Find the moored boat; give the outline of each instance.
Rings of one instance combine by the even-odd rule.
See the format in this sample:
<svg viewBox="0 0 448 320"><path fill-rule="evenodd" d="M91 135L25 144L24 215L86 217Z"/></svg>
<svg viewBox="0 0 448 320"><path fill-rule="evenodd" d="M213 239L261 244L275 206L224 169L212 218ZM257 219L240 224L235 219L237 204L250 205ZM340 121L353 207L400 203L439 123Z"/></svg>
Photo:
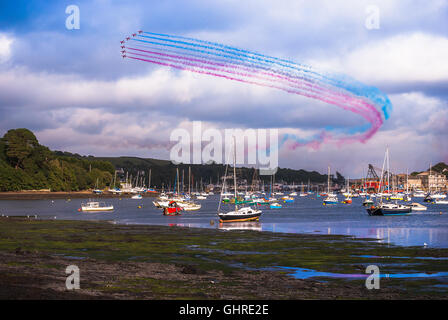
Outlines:
<svg viewBox="0 0 448 320"><path fill-rule="evenodd" d="M374 204L374 202L371 198L367 197L366 198L363 202L363 206L370 206Z"/></svg>
<svg viewBox="0 0 448 320"><path fill-rule="evenodd" d="M180 215L182 210L184 210L174 201L170 201L169 205L168 206L163 208L163 215L171 216Z"/></svg>
<svg viewBox="0 0 448 320"><path fill-rule="evenodd" d="M217 214L220 222L237 222L254 221L258 221L262 213L262 211L258 209L253 208L246 206L247 207L238 208L237 186L236 175L236 142L234 137L233 167L234 192L234 199L236 199L234 204L235 208L233 211L227 212L220 212L221 205L221 201L219 201L218 212ZM227 165L224 177L228 176L227 175L227 170L228 166ZM225 182L225 177L223 181L223 186L222 190L224 190ZM220 197L222 198L222 193Z"/></svg>
<svg viewBox="0 0 448 320"><path fill-rule="evenodd" d="M108 205L104 202L90 201L89 202L81 204L81 209L80 207L79 211L88 212L95 212L112 211L114 210L114 206L112 205Z"/></svg>
<svg viewBox="0 0 448 320"><path fill-rule="evenodd" d="M260 215L261 217L262 212L261 210L253 209L249 207L238 208L237 210L225 213L218 213L220 223L221 222L235 222L254 221L259 220Z"/></svg>
<svg viewBox="0 0 448 320"><path fill-rule="evenodd" d="M426 211L427 209L427 207L419 203L412 203L410 204L411 210L412 211Z"/></svg>
<svg viewBox="0 0 448 320"><path fill-rule="evenodd" d="M387 163L387 183L388 189L390 185L389 181L390 179L389 156L389 150L387 147L386 149L381 176L380 183L380 202L367 208L367 213L371 216L395 216L406 215L411 212L411 207L406 205L396 203L383 203L383 196L385 180L384 179L385 167ZM388 198L391 195L387 194Z"/></svg>
<svg viewBox="0 0 448 320"><path fill-rule="evenodd" d="M410 213L411 211L411 207L405 205L393 203L385 203L375 206L371 206L371 207L367 209L368 214L372 216L391 216L406 215Z"/></svg>
<svg viewBox="0 0 448 320"><path fill-rule="evenodd" d="M323 202L323 205L335 204L339 202L338 201L337 195L330 192L330 166L328 166L328 173L327 190L326 197Z"/></svg>

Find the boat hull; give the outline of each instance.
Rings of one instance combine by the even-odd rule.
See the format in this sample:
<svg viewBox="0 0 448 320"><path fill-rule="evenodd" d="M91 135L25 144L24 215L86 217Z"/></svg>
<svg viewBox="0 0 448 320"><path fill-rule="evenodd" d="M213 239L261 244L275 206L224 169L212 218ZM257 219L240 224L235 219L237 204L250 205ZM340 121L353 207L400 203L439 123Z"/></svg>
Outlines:
<svg viewBox="0 0 448 320"><path fill-rule="evenodd" d="M104 208L81 208L81 211L84 212L110 212L114 210L114 207L106 207Z"/></svg>
<svg viewBox="0 0 448 320"><path fill-rule="evenodd" d="M220 214L218 215L220 220L218 221L223 222L238 222L253 221L257 221L261 215L261 212L257 213L256 213L249 215L246 214L242 215L232 215Z"/></svg>
<svg viewBox="0 0 448 320"><path fill-rule="evenodd" d="M368 208L367 211L370 216L395 216L406 215L410 213L411 212L411 208L397 208L393 209L383 208L374 207L372 208Z"/></svg>

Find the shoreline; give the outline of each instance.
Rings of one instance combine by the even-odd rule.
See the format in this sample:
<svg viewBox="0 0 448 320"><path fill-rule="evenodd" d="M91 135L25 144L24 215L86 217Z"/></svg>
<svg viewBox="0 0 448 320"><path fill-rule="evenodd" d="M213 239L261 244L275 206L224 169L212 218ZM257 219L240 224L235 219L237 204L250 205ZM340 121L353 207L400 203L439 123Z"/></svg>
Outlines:
<svg viewBox="0 0 448 320"><path fill-rule="evenodd" d="M446 284L446 280L436 278L420 279L381 279L381 290L367 290L363 280L322 277L301 279L293 276L296 267L336 274L365 274L365 266L377 263L386 273L433 272L448 271L447 261L448 249L427 249L412 247L387 246L365 239L352 239L346 236L297 234L284 234L254 231L231 231L211 229L139 225L123 225L102 221L43 220L23 218L0 218L0 298L5 299L208 299L269 299L273 300L322 299L448 299L447 288L439 290L436 286ZM65 267L74 264L81 269L81 289L73 291L65 290Z"/></svg>
<svg viewBox="0 0 448 320"><path fill-rule="evenodd" d="M114 194L109 192L105 192L102 194L95 194L91 191L60 192L36 191L19 191L15 192L0 192L0 200L35 200L58 199L65 199L88 198L105 198L103 199L112 198L130 198L134 194ZM145 197L155 197L160 193L143 193L142 196Z"/></svg>

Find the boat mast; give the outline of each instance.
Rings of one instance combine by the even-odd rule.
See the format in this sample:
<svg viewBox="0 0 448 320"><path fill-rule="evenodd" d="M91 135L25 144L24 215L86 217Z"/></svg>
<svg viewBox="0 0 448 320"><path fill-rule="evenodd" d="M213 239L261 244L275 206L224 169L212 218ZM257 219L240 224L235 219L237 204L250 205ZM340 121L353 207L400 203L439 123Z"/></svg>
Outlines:
<svg viewBox="0 0 448 320"><path fill-rule="evenodd" d="M390 194L390 164L389 153L389 149L387 148L387 169L388 177L387 175L388 181L388 194Z"/></svg>
<svg viewBox="0 0 448 320"><path fill-rule="evenodd" d="M408 176L408 169L407 167L406 180L406 195L410 194L409 193L409 189Z"/></svg>
<svg viewBox="0 0 448 320"><path fill-rule="evenodd" d="M432 174L432 170L431 169L432 163L430 162L429 174L428 179L428 185L429 193L431 193L431 187L430 178Z"/></svg>
<svg viewBox="0 0 448 320"><path fill-rule="evenodd" d="M191 191L190 187L191 183L191 168L189 165L189 175L188 190L188 195L191 195Z"/></svg>
<svg viewBox="0 0 448 320"><path fill-rule="evenodd" d="M328 174L327 189L327 195L331 194L330 193L330 166L328 166Z"/></svg>
<svg viewBox="0 0 448 320"><path fill-rule="evenodd" d="M235 136L233 136L234 140L234 153L233 157L234 171L234 185L235 191L234 189L235 205L235 211L237 211L238 210L237 205L237 191L236 174L236 143Z"/></svg>
<svg viewBox="0 0 448 320"><path fill-rule="evenodd" d="M179 168L177 168L177 194L180 195L180 191L179 180Z"/></svg>
<svg viewBox="0 0 448 320"><path fill-rule="evenodd" d="M385 159L384 157L383 163L381 175L379 187L380 199L381 206L382 204L383 192L384 186L383 188L384 180L384 172L386 161L387 153L387 149L386 147Z"/></svg>
<svg viewBox="0 0 448 320"><path fill-rule="evenodd" d="M225 190L226 179L227 175L228 167L228 160L225 168L225 173L223 178L223 182L222 184L220 198L218 208L218 214L220 211L221 204L222 200L222 196ZM218 181L219 183L219 178Z"/></svg>

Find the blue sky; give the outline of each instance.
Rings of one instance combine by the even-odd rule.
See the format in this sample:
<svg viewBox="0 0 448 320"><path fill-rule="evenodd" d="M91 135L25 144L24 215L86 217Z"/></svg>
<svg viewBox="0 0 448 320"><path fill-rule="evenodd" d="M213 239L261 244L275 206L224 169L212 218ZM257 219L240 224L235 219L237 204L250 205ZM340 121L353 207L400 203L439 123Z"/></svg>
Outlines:
<svg viewBox="0 0 448 320"><path fill-rule="evenodd" d="M26 127L34 131L41 142L55 149L101 156L129 155L168 158L169 152L167 145L171 129L191 127L192 121L201 120L209 128L279 128L281 132L301 137L315 134L328 127L342 131L364 126L365 122L359 117L330 105L276 91L188 73L122 59L119 52L119 40L137 30L183 35L214 41L308 64L324 70L341 73L378 88L390 97L394 111L377 134L366 142L346 145L323 145L318 150L304 147L293 150L280 149L280 166L324 171L328 164L349 176L361 176L368 163L380 164L387 144L391 149L392 164L396 171L423 170L432 162L448 161L448 39L448 1L442 1L296 1L248 0L198 1L26 1L0 3L0 134L11 128ZM72 4L79 5L81 29L67 31L65 7ZM365 28L366 8L370 4L378 7L380 15L380 27L377 31Z"/></svg>

